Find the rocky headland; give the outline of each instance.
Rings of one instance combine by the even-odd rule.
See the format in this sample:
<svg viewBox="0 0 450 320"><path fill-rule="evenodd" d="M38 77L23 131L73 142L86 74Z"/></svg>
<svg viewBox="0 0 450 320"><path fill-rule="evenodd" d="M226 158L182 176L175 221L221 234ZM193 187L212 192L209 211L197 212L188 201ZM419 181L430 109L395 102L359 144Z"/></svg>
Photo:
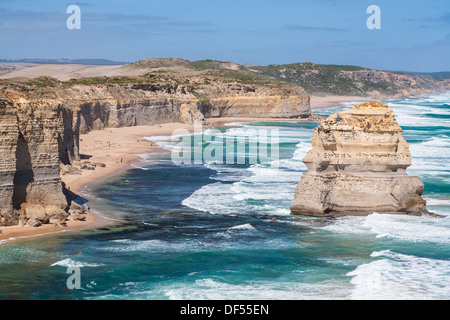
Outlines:
<svg viewBox="0 0 450 320"><path fill-rule="evenodd" d="M302 177L296 189L294 201L291 210L292 214L320 216L367 215L373 212L416 215L427 214L426 202L421 196L424 190L424 185L418 177L407 175L406 170L411 164L411 155L407 143L401 134L402 130L395 118L394 112L386 105L378 102L369 102L363 104L355 105L352 109L331 115L319 122L312 139L312 148L303 160L309 170Z"/></svg>

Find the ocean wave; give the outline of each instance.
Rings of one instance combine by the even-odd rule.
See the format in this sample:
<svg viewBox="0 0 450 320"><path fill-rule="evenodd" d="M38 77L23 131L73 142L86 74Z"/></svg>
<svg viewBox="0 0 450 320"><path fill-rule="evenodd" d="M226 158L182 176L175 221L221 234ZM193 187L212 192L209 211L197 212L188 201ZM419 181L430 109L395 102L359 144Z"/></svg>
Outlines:
<svg viewBox="0 0 450 320"><path fill-rule="evenodd" d="M262 239L258 236L258 230L250 224L244 224L231 227L218 228L213 232L209 232L207 237L185 240L172 240L174 241L154 239L145 240L123 239L111 240L95 247L95 250L102 252L109 252L132 253L136 252L153 253L183 253L206 252L216 252L222 250L234 249L238 248L244 250L268 249L269 250L274 249L291 248L292 245L281 239ZM254 236L253 240L248 236Z"/></svg>
<svg viewBox="0 0 450 320"><path fill-rule="evenodd" d="M246 224L237 225L229 228L227 229L231 231L237 230L256 231L256 230L251 224L248 223Z"/></svg>
<svg viewBox="0 0 450 320"><path fill-rule="evenodd" d="M76 261L71 258L67 258L65 259L54 263L50 265L52 266L56 266L69 267L76 267L80 268L85 267L97 267L102 266L105 264L94 263L90 263L86 262Z"/></svg>
<svg viewBox="0 0 450 320"><path fill-rule="evenodd" d="M358 266L355 270L347 273L347 276L352 277L351 282L354 286L351 296L354 299L390 299L394 300L415 299L447 299L450 295L450 287L447 285L450 281L450 275L448 271L450 268L450 261L446 260L420 257L412 255L401 254L389 250L375 251L370 256L377 259L375 261Z"/></svg>
<svg viewBox="0 0 450 320"><path fill-rule="evenodd" d="M419 242L425 242L445 244L450 244L450 218L439 218L419 217L403 215L395 215L374 213L365 217L346 217L338 218L331 224L319 228L321 229L333 232L340 233L354 234L373 235L377 238L389 238L402 241Z"/></svg>
<svg viewBox="0 0 450 320"><path fill-rule="evenodd" d="M429 198L425 198L425 199L427 202L427 206L445 206L450 207L450 199L445 199Z"/></svg>
<svg viewBox="0 0 450 320"><path fill-rule="evenodd" d="M349 288L341 283L330 281L325 281L317 283L303 283L292 281L247 281L237 284L223 282L217 279L207 278L197 279L194 284L177 284L162 288L165 296L172 300L182 300L186 299L201 300L236 300L274 300L278 299L282 300L331 299L346 298L349 294Z"/></svg>

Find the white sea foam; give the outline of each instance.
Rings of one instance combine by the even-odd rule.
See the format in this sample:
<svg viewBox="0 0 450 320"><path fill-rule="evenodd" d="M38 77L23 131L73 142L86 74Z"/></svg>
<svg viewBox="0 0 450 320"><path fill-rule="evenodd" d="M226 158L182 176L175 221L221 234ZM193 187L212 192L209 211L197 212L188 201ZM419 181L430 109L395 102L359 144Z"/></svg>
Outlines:
<svg viewBox="0 0 450 320"><path fill-rule="evenodd" d="M246 281L240 284L235 284L223 282L219 280L210 278L204 278L195 281L195 283L188 285L174 285L162 288L165 296L172 300L182 300L186 299L201 300L225 300L229 299L234 300L265 300L282 299L280 300L335 299L344 298L348 297L350 291L348 286L342 284L334 281L325 281L318 283L304 283L292 281Z"/></svg>
<svg viewBox="0 0 450 320"><path fill-rule="evenodd" d="M450 91L447 92L435 94L425 94L418 98L406 99L405 98L406 103L412 102L415 103L423 103L427 104L432 103L440 104L445 103L449 103L450 101Z"/></svg>
<svg viewBox="0 0 450 320"><path fill-rule="evenodd" d="M427 126L431 127L442 126L450 121L447 119L440 119L437 122L435 118L425 116L429 113L445 115L445 114L449 114L448 110L426 106L411 104L388 102L388 104L394 111L396 115L396 119L398 123L402 126L417 126L422 127Z"/></svg>
<svg viewBox="0 0 450 320"><path fill-rule="evenodd" d="M434 162L437 158L437 160L442 159L448 159L450 156L450 138L431 138L433 139L420 143L414 143L410 144L410 151L413 157L413 163L416 158L426 158L430 162Z"/></svg>
<svg viewBox="0 0 450 320"><path fill-rule="evenodd" d="M450 295L450 287L447 285L450 281L450 261L446 260L420 257L398 253L388 250L372 252L371 257L377 258L375 261L358 266L355 270L348 273L347 275L352 277L351 282L354 286L351 297L354 299L390 299L394 300L415 299L447 299Z"/></svg>
<svg viewBox="0 0 450 320"><path fill-rule="evenodd" d="M293 246L280 239L268 239L253 241L246 240L240 242L235 235L257 235L259 231L250 224L244 224L217 230L218 231L209 235L222 241L211 241L211 238L205 239L200 238L196 239L172 241L168 241L155 239L145 240L140 240L122 239L109 241L95 248L99 251L129 253L134 252L157 253L173 253L204 252L235 248L238 246L242 249L249 249L253 250L258 248L273 249L291 248Z"/></svg>
<svg viewBox="0 0 450 320"><path fill-rule="evenodd" d="M164 136L156 136L144 137L143 139L156 143L159 146L167 150L173 150L176 144L176 143L173 142L182 137L188 136L191 134L178 134L180 135Z"/></svg>
<svg viewBox="0 0 450 320"><path fill-rule="evenodd" d="M72 267L76 267L80 268L85 267L94 267L103 266L103 264L93 263L84 262L76 261L70 258L66 258L66 259L56 262L50 265L53 266Z"/></svg>
<svg viewBox="0 0 450 320"><path fill-rule="evenodd" d="M427 202L427 206L445 206L450 207L450 199L443 199L431 198L425 197L425 199Z"/></svg>
<svg viewBox="0 0 450 320"><path fill-rule="evenodd" d="M419 242L425 242L445 244L450 244L450 218L440 218L416 217L401 215L394 215L374 213L366 217L344 217L336 219L332 224L319 228L321 229L339 233L373 235L377 238L381 238L385 237L402 241Z"/></svg>
<svg viewBox="0 0 450 320"><path fill-rule="evenodd" d="M250 224L244 224L240 225L237 225L229 228L228 230L240 230L255 231L256 229Z"/></svg>
<svg viewBox="0 0 450 320"><path fill-rule="evenodd" d="M306 167L301 160L307 153L311 145L309 141L313 130L300 128L274 127L279 129L281 143L294 142L297 148L291 158L286 159L274 160L264 163L252 165L248 168L238 168L209 162L205 165L211 169L216 170L217 174L210 177L218 182L204 186L182 202L182 204L198 210L215 214L246 214L256 212L268 214L280 214L285 215L293 198L295 187L300 179L302 172L306 171ZM248 130L268 129L268 126L257 126L238 123L233 123L234 126L241 125L229 129L222 135L241 136L248 134ZM230 184L225 182L235 182Z"/></svg>

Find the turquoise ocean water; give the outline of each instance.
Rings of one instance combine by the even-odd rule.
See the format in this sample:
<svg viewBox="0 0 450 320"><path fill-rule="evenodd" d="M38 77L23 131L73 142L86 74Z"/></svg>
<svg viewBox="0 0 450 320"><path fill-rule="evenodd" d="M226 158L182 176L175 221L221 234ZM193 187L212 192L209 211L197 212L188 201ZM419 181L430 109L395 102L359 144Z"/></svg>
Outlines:
<svg viewBox="0 0 450 320"><path fill-rule="evenodd" d="M0 299L352 299L450 299L450 218L436 218L373 214L366 217L314 218L291 216L289 210L296 186L306 168L301 160L311 147L310 140L316 123L286 122L231 123L217 131L206 131L206 135L219 137L248 135L248 130L271 129L279 131L279 159L256 164L218 164L211 161L198 164L174 164L167 155L158 155L155 164L148 164L149 155L142 155L143 160L133 169L85 191L92 208L117 221L116 225L98 229L61 233L0 245ZM413 156L413 164L408 170L409 174L420 176L425 185L424 195L430 211L450 216L450 93L410 99L392 100L387 102L395 112ZM82 288L69 291L66 284L68 267L80 267ZM150 137L169 150L176 144L167 137ZM338 108L324 109L318 113L326 114L349 108L351 103Z"/></svg>

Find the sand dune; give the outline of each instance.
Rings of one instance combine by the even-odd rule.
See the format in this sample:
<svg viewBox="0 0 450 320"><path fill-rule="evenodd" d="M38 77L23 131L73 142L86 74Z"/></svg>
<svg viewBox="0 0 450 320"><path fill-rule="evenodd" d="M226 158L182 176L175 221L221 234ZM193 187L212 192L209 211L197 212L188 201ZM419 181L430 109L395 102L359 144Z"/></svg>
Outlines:
<svg viewBox="0 0 450 320"><path fill-rule="evenodd" d="M7 73L0 75L0 79L27 78L35 78L43 76L49 76L57 79L61 81L67 81L71 79L77 79L85 77L108 76L106 77L121 76L137 76L145 73L145 70L131 67L128 65L110 65L106 66L71 64L41 64L29 65L8 63L8 66L14 66L18 68L16 70L6 71Z"/></svg>

